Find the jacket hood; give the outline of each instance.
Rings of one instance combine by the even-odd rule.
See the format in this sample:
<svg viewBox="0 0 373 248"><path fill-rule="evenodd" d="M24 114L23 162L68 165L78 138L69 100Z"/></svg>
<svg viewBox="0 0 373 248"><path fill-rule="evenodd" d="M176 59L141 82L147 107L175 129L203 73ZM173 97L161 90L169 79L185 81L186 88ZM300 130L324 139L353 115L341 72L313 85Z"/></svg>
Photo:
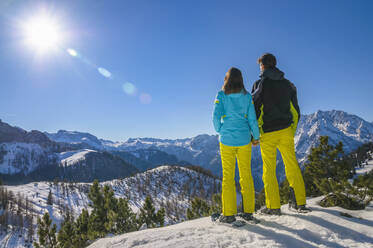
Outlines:
<svg viewBox="0 0 373 248"><path fill-rule="evenodd" d="M283 72L276 67L272 68L265 69L261 74L260 77L265 77L274 80L279 80L284 79L284 72Z"/></svg>

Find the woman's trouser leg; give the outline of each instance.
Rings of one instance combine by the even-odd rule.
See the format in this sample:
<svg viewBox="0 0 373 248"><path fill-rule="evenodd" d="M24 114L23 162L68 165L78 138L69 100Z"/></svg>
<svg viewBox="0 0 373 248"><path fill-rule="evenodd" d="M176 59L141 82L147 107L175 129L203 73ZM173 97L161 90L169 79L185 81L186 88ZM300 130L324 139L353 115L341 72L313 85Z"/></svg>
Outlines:
<svg viewBox="0 0 373 248"><path fill-rule="evenodd" d="M235 173L236 155L236 147L227 146L221 143L220 144L220 149L222 165L223 174L222 187L222 211L224 216L229 216L237 214L236 190L234 177Z"/></svg>
<svg viewBox="0 0 373 248"><path fill-rule="evenodd" d="M251 155L252 147L251 143L242 147L238 147L237 152L237 159L240 178L241 193L243 200L243 211L246 213L253 213L255 209L255 196L254 185L252 176L251 171Z"/></svg>

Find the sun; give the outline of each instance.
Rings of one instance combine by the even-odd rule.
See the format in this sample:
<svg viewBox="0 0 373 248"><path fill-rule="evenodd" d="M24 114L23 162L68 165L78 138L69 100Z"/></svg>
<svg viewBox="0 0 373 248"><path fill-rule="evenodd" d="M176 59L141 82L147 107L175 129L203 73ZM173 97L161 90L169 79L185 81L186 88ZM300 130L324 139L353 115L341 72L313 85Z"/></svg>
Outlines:
<svg viewBox="0 0 373 248"><path fill-rule="evenodd" d="M61 34L57 22L51 18L47 16L40 16L32 18L24 24L24 33L26 40L27 44L38 52L44 52L53 49L58 48L62 40Z"/></svg>

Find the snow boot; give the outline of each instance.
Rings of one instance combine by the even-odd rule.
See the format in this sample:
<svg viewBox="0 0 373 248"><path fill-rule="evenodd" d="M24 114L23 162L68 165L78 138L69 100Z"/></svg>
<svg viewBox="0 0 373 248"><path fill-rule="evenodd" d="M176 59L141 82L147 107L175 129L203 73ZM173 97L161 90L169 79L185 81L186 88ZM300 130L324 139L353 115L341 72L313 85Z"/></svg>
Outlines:
<svg viewBox="0 0 373 248"><path fill-rule="evenodd" d="M247 222L251 223L252 224L256 224L260 223L260 220L254 217L252 213L239 213L237 216L241 218Z"/></svg>
<svg viewBox="0 0 373 248"><path fill-rule="evenodd" d="M226 216L222 215L219 217L219 221L222 223L227 223L229 224L235 222L236 220L235 216Z"/></svg>
<svg viewBox="0 0 373 248"><path fill-rule="evenodd" d="M251 221L254 220L253 214L251 213L239 213L238 216L247 221Z"/></svg>
<svg viewBox="0 0 373 248"><path fill-rule="evenodd" d="M296 205L290 205L289 203L289 210L300 213L308 213L313 211L309 208L305 206L307 205L300 205L294 204Z"/></svg>
<svg viewBox="0 0 373 248"><path fill-rule="evenodd" d="M281 209L274 209L266 208L266 207L262 209L261 208L260 213L270 215L276 215L280 216L281 214Z"/></svg>
<svg viewBox="0 0 373 248"><path fill-rule="evenodd" d="M307 205L297 205L294 191L292 187L290 187L289 204L289 210L300 213L307 213L313 211L309 208L305 206Z"/></svg>

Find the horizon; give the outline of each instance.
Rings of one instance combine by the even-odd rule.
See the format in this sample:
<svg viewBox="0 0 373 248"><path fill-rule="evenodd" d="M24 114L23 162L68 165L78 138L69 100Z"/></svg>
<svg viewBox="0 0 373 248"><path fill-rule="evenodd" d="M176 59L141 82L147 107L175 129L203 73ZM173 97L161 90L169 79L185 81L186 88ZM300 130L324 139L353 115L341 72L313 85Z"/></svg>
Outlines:
<svg viewBox="0 0 373 248"><path fill-rule="evenodd" d="M49 131L36 129L28 130L15 124L7 122L0 118L0 123L1 121L10 125L14 127L20 128L28 132L35 130L38 131L45 133L46 132L50 134L55 134L59 132L59 131L74 132L80 133L89 134L94 136L100 140L104 140L109 141L116 143L122 143L126 142L131 139L150 139L169 140L180 140L192 138L202 135L216 136L219 134L213 133L201 133L190 136L184 137L160 137L140 136L134 137L130 136L126 138L123 140L118 140L102 137L99 136L94 133L82 130L72 130L58 129L54 131ZM301 116L310 115L312 115L318 112L333 112L331 111L343 112L349 115L357 116L359 118L369 123L373 124L373 121L369 121L355 114L351 113L341 110L331 109L333 110L317 110L316 112L305 114L301 114Z"/></svg>
<svg viewBox="0 0 373 248"><path fill-rule="evenodd" d="M302 114L311 114L320 109L336 109L359 116L368 122L373 123L373 112L367 103L373 88L365 72L370 70L373 53L373 33L366 31L371 29L373 1L281 1L252 2L238 1L228 4L222 1L138 1L134 2L114 1L107 3L103 1L92 2L88 0L59 2L23 0L19 1L5 1L0 4L0 69L3 81L0 93L0 120L26 130L36 130L52 133L62 130L67 130L90 133L103 139L121 142L136 137L164 139L181 139L204 134L215 135L211 119L214 99L221 86L226 71L233 66L242 71L246 88L250 91L252 85L259 75L259 67L256 63L257 58L265 52L272 52L277 58L279 68L298 88L298 99Z"/></svg>

